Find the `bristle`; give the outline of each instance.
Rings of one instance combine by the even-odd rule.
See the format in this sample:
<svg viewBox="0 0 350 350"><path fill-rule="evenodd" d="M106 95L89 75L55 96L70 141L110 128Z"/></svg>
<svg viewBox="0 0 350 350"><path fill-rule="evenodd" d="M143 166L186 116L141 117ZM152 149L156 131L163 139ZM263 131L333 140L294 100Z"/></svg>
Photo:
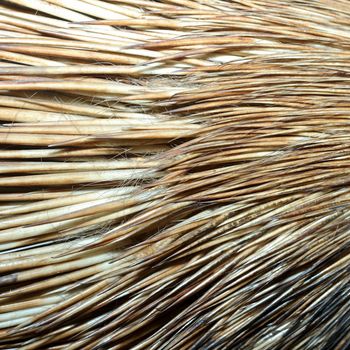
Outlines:
<svg viewBox="0 0 350 350"><path fill-rule="evenodd" d="M350 349L349 302L350 154L349 150L350 62L349 38L350 4L345 0L207 0L7 0L0 3L0 241L0 349L63 349L204 350L246 349L263 350Z"/></svg>

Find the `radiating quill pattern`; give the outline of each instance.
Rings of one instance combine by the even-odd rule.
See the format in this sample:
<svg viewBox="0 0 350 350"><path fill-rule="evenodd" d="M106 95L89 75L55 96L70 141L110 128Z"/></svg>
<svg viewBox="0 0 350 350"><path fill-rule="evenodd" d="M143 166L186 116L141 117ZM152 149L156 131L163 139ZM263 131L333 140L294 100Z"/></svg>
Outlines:
<svg viewBox="0 0 350 350"><path fill-rule="evenodd" d="M267 350L350 349L350 243L350 3L345 0L3 0L0 5L0 349L167 350L207 350L242 349Z"/></svg>

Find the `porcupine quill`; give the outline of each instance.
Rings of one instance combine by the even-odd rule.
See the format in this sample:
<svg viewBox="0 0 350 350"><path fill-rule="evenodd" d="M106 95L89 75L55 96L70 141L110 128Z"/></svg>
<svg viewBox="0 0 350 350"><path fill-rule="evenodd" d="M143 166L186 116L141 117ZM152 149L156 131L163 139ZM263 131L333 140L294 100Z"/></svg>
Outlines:
<svg viewBox="0 0 350 350"><path fill-rule="evenodd" d="M2 0L0 10L0 349L131 350L290 350L350 350L349 268L350 264L350 122L350 41L349 37L350 3L345 0L40 0Z"/></svg>

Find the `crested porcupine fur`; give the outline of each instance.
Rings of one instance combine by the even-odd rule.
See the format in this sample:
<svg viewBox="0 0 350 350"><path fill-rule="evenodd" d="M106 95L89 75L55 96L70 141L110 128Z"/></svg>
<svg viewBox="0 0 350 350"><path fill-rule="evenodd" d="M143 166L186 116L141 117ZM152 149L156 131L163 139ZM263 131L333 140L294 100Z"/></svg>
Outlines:
<svg viewBox="0 0 350 350"><path fill-rule="evenodd" d="M0 275L0 349L167 350L339 350L350 349L350 32L350 1L339 0L1 0L0 5Z"/></svg>

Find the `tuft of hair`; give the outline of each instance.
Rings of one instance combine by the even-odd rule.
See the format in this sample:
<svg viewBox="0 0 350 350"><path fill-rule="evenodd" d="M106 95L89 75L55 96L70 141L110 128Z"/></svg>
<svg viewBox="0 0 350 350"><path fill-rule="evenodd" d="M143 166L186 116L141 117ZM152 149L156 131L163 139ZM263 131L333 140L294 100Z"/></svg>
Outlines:
<svg viewBox="0 0 350 350"><path fill-rule="evenodd" d="M0 349L47 350L145 350L350 350L350 90L350 1L340 0L2 0L0 8Z"/></svg>

